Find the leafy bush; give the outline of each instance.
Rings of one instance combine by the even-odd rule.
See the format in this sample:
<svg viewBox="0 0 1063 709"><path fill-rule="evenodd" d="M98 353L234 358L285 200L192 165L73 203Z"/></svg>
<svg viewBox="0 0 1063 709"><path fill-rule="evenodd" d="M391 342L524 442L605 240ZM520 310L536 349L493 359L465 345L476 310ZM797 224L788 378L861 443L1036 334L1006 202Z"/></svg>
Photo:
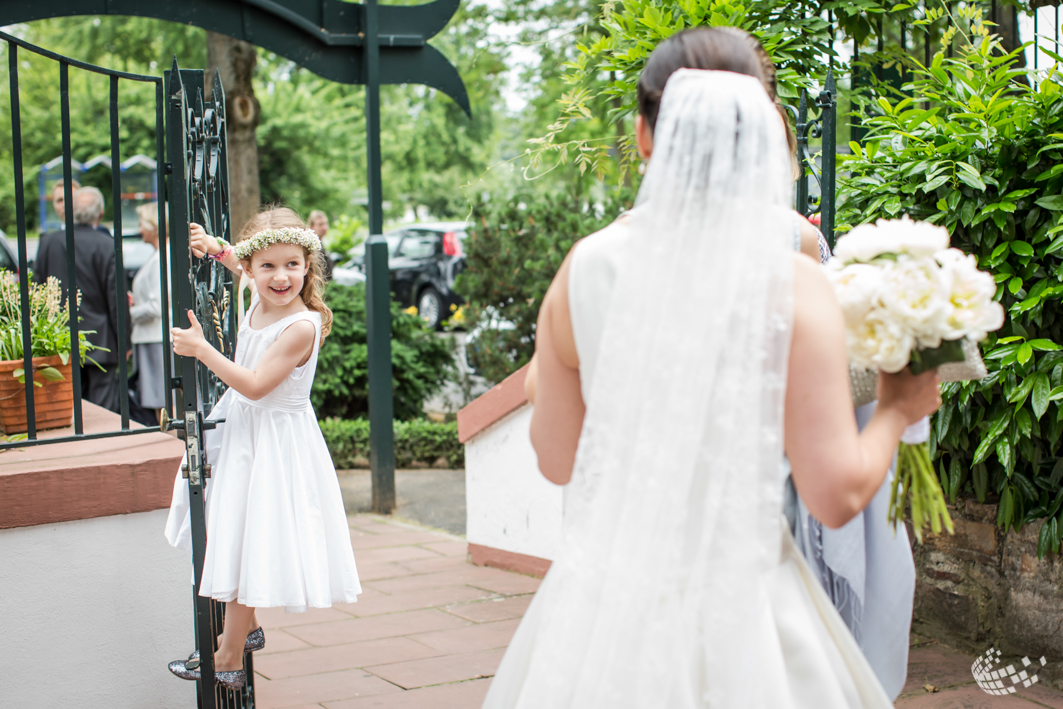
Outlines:
<svg viewBox="0 0 1063 709"><path fill-rule="evenodd" d="M311 398L318 416L352 418L368 414L368 357L364 284L346 287L331 282L325 290L325 299L334 314L333 329L321 348ZM402 420L421 416L424 401L438 391L450 371L453 361L451 341L440 337L426 327L419 317L404 312L392 301L391 308L392 330L392 358L395 418Z"/></svg>
<svg viewBox="0 0 1063 709"><path fill-rule="evenodd" d="M937 54L930 67L916 67L909 97L895 104L879 98L882 115L868 121L872 131L863 147L852 143L854 155L843 164L850 175L842 180L840 221L864 222L906 214L947 227L954 245L976 256L981 268L991 270L998 285L997 297L1008 314L1004 327L982 344L989 375L981 381L943 386L944 404L933 422L931 445L936 448L940 477L951 498L967 490L980 500L998 499L998 523L1006 530L1044 517L1038 552L1058 551L1063 533L1063 459L1058 454L1063 425L1063 325L1060 315L1063 274L1063 85L1057 73L1031 89L1015 66L1016 54L1005 55L983 32L972 45L951 60Z"/></svg>
<svg viewBox="0 0 1063 709"><path fill-rule="evenodd" d="M464 464L464 446L459 443L456 422L439 423L422 419L395 422L395 449L396 465L401 468L418 464L434 466L440 458L445 458L448 468L462 468ZM364 467L369 459L369 421L365 419L348 420L329 418L318 422L337 469Z"/></svg>
<svg viewBox="0 0 1063 709"><path fill-rule="evenodd" d="M630 201L630 192L616 190L601 204L589 203L570 196L528 192L489 201L480 198L473 205L473 227L465 241L466 267L455 287L468 301L464 314L471 332L478 332L468 349L470 363L489 381L498 382L527 363L534 352L535 325L542 300L551 281L569 250L577 239L594 232L613 221Z"/></svg>

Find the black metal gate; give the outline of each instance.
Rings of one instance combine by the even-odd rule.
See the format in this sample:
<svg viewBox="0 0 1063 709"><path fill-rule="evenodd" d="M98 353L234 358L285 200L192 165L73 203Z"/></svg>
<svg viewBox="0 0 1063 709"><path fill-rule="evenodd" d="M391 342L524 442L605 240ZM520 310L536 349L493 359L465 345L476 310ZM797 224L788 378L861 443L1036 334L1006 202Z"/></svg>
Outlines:
<svg viewBox="0 0 1063 709"><path fill-rule="evenodd" d="M828 71L823 88L811 103L807 91L803 90L797 108L789 107L796 120L797 156L799 162L800 174L795 184L795 209L807 217L819 214L820 228L833 250L835 240L834 229L836 196L837 104L837 91L832 69ZM821 138L821 151L818 164L809 147L810 138ZM819 195L814 195L809 191L812 179L817 183ZM810 116L810 108L818 109L818 116Z"/></svg>
<svg viewBox="0 0 1063 709"><path fill-rule="evenodd" d="M231 359L235 351L237 301L232 274L216 260L193 257L189 245L189 223L194 222L203 226L208 233L232 241L229 213L224 91L219 74L215 74L211 96L205 101L204 71L179 69L176 59L171 70L165 73L167 164L174 302L173 322L188 326L187 310L195 312L208 342ZM186 464L181 468L189 488L195 586L194 593L196 646L200 653L198 697L200 709L251 709L254 705L254 673L251 653L243 654L247 683L241 691L228 690L214 682L215 639L221 632L224 613L224 604L198 596L206 546L205 489L211 474L203 434L221 422L207 418L226 387L211 371L193 358L177 357L176 375L171 386L178 394L175 403L175 419L169 424L186 443Z"/></svg>

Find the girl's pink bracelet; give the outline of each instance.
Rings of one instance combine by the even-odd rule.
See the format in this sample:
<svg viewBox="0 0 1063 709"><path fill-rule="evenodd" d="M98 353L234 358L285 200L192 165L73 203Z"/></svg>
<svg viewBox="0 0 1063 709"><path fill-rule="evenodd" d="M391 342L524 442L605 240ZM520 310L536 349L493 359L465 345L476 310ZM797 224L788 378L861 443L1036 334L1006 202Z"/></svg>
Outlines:
<svg viewBox="0 0 1063 709"><path fill-rule="evenodd" d="M227 244L223 248L221 251L216 254L212 255L208 254L209 258L213 259L217 261L222 261L233 251L233 247Z"/></svg>

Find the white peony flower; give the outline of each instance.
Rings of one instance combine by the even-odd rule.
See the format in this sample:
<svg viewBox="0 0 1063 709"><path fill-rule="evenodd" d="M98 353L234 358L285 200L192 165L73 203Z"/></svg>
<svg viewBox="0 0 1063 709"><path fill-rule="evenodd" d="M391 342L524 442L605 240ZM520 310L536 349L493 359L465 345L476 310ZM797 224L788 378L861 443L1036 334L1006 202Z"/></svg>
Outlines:
<svg viewBox="0 0 1063 709"><path fill-rule="evenodd" d="M892 267L883 269L884 281L881 300L888 317L914 337L921 348L933 348L940 345L942 337L948 330L948 320L953 311L949 298L949 291L939 273L939 265L931 258L916 259L902 256Z"/></svg>
<svg viewBox="0 0 1063 709"><path fill-rule="evenodd" d="M894 373L901 371L909 363L911 351L915 345L915 339L895 322L890 320L888 314L881 310L875 310L870 313L854 327L847 328L847 341L850 358L854 363L867 369L880 369L887 372Z"/></svg>
<svg viewBox="0 0 1063 709"><path fill-rule="evenodd" d="M898 220L879 220L874 224L866 224L858 226L839 238L833 254L845 263L858 262L868 262L884 254L907 254L916 258L928 257L949 246L949 236L946 229L924 222L916 222L906 216Z"/></svg>
<svg viewBox="0 0 1063 709"><path fill-rule="evenodd" d="M1002 326L1004 319L1004 308L994 300L997 285L990 274L977 270L976 258L952 247L935 255L941 267L941 274L949 293L949 299L952 310L948 319L945 339L951 340L967 337L976 342L985 338L988 332L997 330Z"/></svg>
<svg viewBox="0 0 1063 709"><path fill-rule="evenodd" d="M883 269L875 266L860 263L843 265L839 259L833 258L827 264L826 273L833 286L844 316L847 327L854 327L875 307L880 305L880 296L884 280Z"/></svg>

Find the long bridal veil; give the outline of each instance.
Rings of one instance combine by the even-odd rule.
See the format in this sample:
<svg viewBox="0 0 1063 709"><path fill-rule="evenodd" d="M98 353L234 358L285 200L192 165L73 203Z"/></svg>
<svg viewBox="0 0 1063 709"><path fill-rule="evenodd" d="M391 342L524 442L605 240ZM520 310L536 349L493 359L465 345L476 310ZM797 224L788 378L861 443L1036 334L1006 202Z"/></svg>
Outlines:
<svg viewBox="0 0 1063 709"><path fill-rule="evenodd" d="M764 685L784 681L770 676L771 658L782 653L770 608L768 576L780 559L782 423L791 324L792 216L788 213L790 164L782 120L756 79L729 72L681 70L670 77L662 99L653 152L633 215L630 248L623 256L600 348L566 508L563 545L500 669L485 707L757 707Z"/></svg>

